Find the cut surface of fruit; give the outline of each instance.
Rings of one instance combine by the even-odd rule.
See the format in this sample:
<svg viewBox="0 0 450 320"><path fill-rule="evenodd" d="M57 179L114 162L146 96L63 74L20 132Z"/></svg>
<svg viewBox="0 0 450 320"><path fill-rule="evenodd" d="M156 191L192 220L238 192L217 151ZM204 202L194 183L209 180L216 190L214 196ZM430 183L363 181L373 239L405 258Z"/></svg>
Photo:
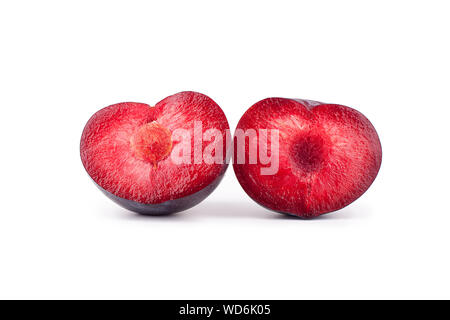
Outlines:
<svg viewBox="0 0 450 320"><path fill-rule="evenodd" d="M254 136L248 135L245 144L245 159L251 158L250 151L253 145L260 143L261 132L274 130L278 132L278 141L272 141L272 135L266 134L269 153L277 157L278 169L271 174L262 174L261 168L267 167L268 163L262 163L258 157L257 163L237 163L236 158L239 150L236 136L234 143L234 171L242 187L251 198L263 206L275 211L303 217L313 217L340 209L351 203L363 194L373 182L380 168L382 154L380 141L374 128L367 118L359 112L349 107L333 104L325 104L313 101L296 99L268 98L257 103L248 110L239 121L237 128L244 132L252 130L258 134Z"/></svg>
<svg viewBox="0 0 450 320"><path fill-rule="evenodd" d="M153 107L143 103L128 102L116 104L102 109L93 115L86 125L81 138L80 150L82 162L87 172L98 186L103 190L118 198L136 202L136 205L148 205L148 213L152 215L152 205L158 204L164 208L169 207L160 205L170 200L173 205L175 201L196 194L203 198L207 196L202 190L220 180L220 176L224 174L227 165L226 156L228 122L221 108L210 98L202 94L194 92L182 92L163 99ZM202 154L208 146L221 150L223 155L222 161L215 163L207 163L203 161L194 162L194 157ZM209 130L215 130L223 141L203 141L203 135ZM195 201L180 201L183 205L176 204L170 207L180 211L185 209L198 200L196 197ZM184 156L182 163L173 162L174 151Z"/></svg>

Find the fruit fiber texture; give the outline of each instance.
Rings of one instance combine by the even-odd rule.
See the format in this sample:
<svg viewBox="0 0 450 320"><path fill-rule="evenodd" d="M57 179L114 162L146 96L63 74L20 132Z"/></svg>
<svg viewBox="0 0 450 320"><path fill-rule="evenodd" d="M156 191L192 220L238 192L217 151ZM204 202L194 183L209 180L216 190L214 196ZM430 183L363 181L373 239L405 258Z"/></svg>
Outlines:
<svg viewBox="0 0 450 320"><path fill-rule="evenodd" d="M219 163L194 162L194 139L201 138L204 132L212 128L217 129L222 134L223 142L226 141L226 131L229 127L226 117L220 107L210 98L202 94L194 92L182 92L165 98L153 107L143 103L128 102L115 104L102 109L93 115L87 123L82 134L80 147L81 159L86 171L105 194L113 200L128 209L144 214L165 214L184 210L198 203L211 193L219 182L227 167L225 143L218 146L223 149L223 161ZM191 161L184 163L173 163L171 155L180 141L173 141L172 134L177 129L185 129L191 148ZM201 153L214 140L210 142L201 142ZM200 121L201 125L200 129L194 125ZM202 131L194 133L194 129Z"/></svg>
<svg viewBox="0 0 450 320"><path fill-rule="evenodd" d="M268 98L257 103L247 110L238 123L237 128L242 130L255 129L260 136L258 129L279 130L279 146L278 153L279 169L275 174L263 175L260 169L269 166L258 159L257 163L251 164L248 160L243 163L236 163L237 140L235 135L234 142L234 160L233 167L239 183L250 197L261 205L275 211L305 218L314 217L343 208L361 196L373 182L380 168L382 156L381 144L375 129L367 118L358 111L345 106L298 99ZM257 137L245 138L245 155L248 159L249 147L259 142ZM271 135L267 134L267 143L270 154L278 151L271 149Z"/></svg>

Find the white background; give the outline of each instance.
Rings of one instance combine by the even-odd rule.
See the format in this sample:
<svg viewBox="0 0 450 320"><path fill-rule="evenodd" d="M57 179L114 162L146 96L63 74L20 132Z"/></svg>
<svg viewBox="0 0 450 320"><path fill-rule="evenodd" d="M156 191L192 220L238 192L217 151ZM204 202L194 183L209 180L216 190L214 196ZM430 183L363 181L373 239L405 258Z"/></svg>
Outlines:
<svg viewBox="0 0 450 320"><path fill-rule="evenodd" d="M126 1L2 1L0 5L0 96L1 118L0 298L246 298L250 299L347 298L450 298L450 266L449 153L450 25L448 1ZM341 211L309 221L286 218L257 206L241 189L230 167L219 188L196 208L170 217L143 218L118 207L99 192L83 169L79 156L79 141L84 124L99 108L125 100L154 104L168 95L185 90L194 90L209 95L223 108L233 129L246 109L261 99L272 96L304 98L349 105L363 112L377 128L383 147L383 164L375 183L359 200Z"/></svg>

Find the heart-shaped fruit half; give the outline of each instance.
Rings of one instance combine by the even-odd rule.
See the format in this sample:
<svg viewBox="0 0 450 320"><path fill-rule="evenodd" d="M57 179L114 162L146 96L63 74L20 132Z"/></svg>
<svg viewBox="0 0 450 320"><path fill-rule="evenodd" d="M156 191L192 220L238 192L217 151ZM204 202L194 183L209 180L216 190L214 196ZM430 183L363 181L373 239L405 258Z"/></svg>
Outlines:
<svg viewBox="0 0 450 320"><path fill-rule="evenodd" d="M272 210L305 218L317 216L343 208L361 196L373 182L380 168L382 156L381 145L376 131L368 119L358 111L342 105L326 104L308 100L277 98L268 98L257 103L247 110L238 123L234 139L234 171L242 187L251 198L263 206Z"/></svg>
<svg viewBox="0 0 450 320"><path fill-rule="evenodd" d="M97 185L109 198L128 209L142 214L155 215L166 214L185 210L199 203L213 191L220 181L227 167L227 159L229 127L226 117L220 107L210 98L202 94L194 92L182 92L166 98L152 107L146 104L130 102L115 104L102 109L93 115L87 123L82 134L80 149L82 162L86 170Z"/></svg>

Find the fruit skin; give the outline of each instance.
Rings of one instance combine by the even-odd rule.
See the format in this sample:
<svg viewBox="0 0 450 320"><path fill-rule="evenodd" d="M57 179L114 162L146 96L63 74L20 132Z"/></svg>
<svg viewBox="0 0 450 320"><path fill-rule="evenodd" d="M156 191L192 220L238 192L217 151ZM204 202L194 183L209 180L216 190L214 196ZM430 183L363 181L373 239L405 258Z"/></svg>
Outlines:
<svg viewBox="0 0 450 320"><path fill-rule="evenodd" d="M381 165L382 152L380 143L376 130L367 118L359 112L346 106L299 99L267 98L255 104L247 110L238 123L236 130L254 129L258 132L257 137L245 140L245 163L237 163L237 138L235 133L234 146L233 168L240 184L248 195L260 205L274 211L304 218L310 218L341 209L359 198L370 186L377 175ZM261 163L259 156L257 163L252 164L248 163L250 146L256 144L260 135L258 129L279 129L279 168L275 174L261 175L261 168L269 166ZM271 138L268 134L267 143L270 150Z"/></svg>
<svg viewBox="0 0 450 320"><path fill-rule="evenodd" d="M149 215L154 216L167 215L187 210L197 205L214 191L221 181L226 170L226 166L225 169L214 181L204 188L195 193L178 199L170 200L157 204L145 204L119 197L110 192L107 191L94 182L99 189L110 199L114 202L126 209L143 215Z"/></svg>
<svg viewBox="0 0 450 320"><path fill-rule="evenodd" d="M82 162L86 170L100 190L112 200L127 209L145 215L163 215L182 211L191 208L206 198L219 184L228 166L226 144L229 125L223 112L213 100L203 94L186 91L167 97L151 108L148 104L129 102L112 105L102 109L93 115L84 128L80 144L80 153ZM171 158L171 152L175 152L177 141L168 141L166 132L172 133L180 128L190 133L191 145L194 145L195 134L194 129L198 131L194 124L199 121L202 125L200 134L213 127L219 131L223 139L223 160L219 163L174 163ZM210 142L203 142L202 153ZM145 143L149 143L149 147L145 150ZM194 150L191 159L194 160Z"/></svg>

